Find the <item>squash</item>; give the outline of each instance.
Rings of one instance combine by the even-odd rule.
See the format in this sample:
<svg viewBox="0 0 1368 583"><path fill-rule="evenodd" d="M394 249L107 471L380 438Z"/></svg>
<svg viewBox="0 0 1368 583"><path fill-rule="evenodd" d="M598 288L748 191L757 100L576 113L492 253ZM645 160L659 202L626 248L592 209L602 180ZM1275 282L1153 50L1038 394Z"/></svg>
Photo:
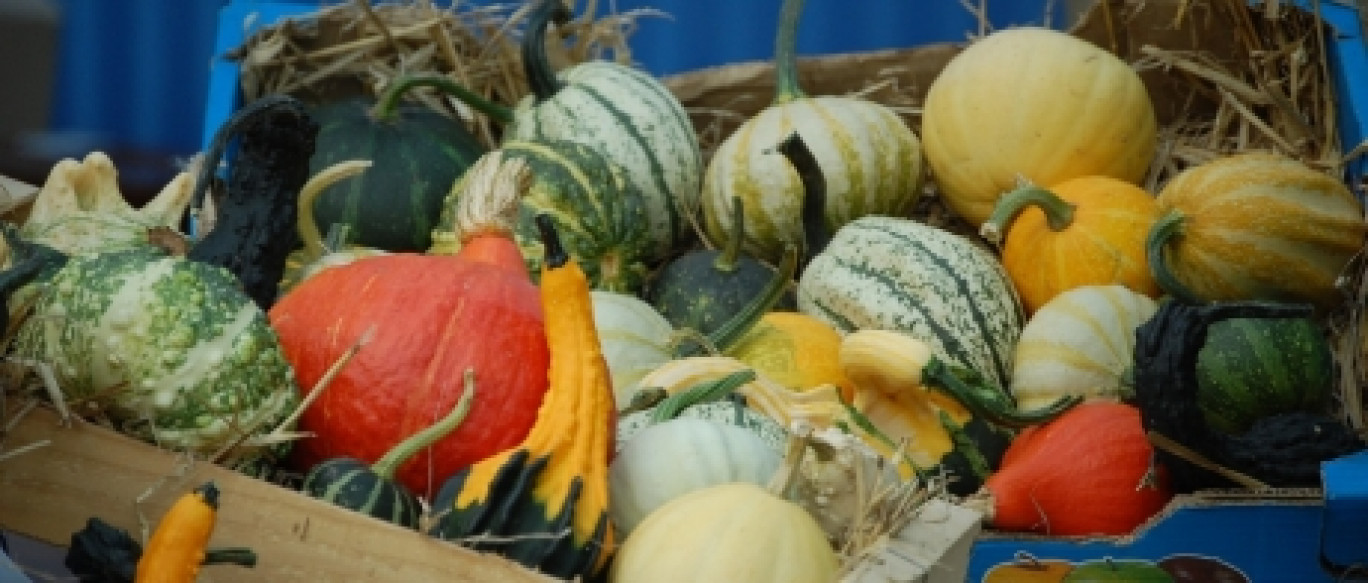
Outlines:
<svg viewBox="0 0 1368 583"><path fill-rule="evenodd" d="M854 386L841 370L838 354L842 335L828 323L803 312L772 311L763 315L755 325L728 351L729 355L754 368L760 373L792 390L803 391L830 384L838 386L843 400L847 402L853 400Z"/></svg>
<svg viewBox="0 0 1368 583"><path fill-rule="evenodd" d="M1034 26L1002 29L978 39L952 58L926 90L921 129L926 158L940 195L953 212L977 227L986 220L1001 194L1013 190L1021 177L1034 184L1053 185L1081 176L1108 176L1136 184L1146 173L1156 150L1156 116L1145 85L1129 64L1099 47L1064 32Z"/></svg>
<svg viewBox="0 0 1368 583"><path fill-rule="evenodd" d="M981 234L992 243L1002 242L1001 260L1019 295L1026 313L1030 315L1059 293L1084 285L1120 284L1152 298L1160 296L1160 290L1151 273L1146 259L1145 240L1159 213L1154 197L1131 183L1104 176L1086 176L1065 181L1048 188L1025 186L1003 196L998 202L993 213L981 227Z"/></svg>
<svg viewBox="0 0 1368 583"><path fill-rule="evenodd" d="M754 433L728 423L695 418L681 417L648 426L630 440L616 455L609 469L610 513L614 525L622 536L627 536L644 518L664 504L686 493L717 484L743 482L764 485L780 466L780 454Z"/></svg>
<svg viewBox="0 0 1368 583"><path fill-rule="evenodd" d="M609 368L617 406L620 411L629 404L638 380L660 365L671 359L674 328L652 306L636 296L595 289L591 294L594 307L594 318L604 357Z"/></svg>
<svg viewBox="0 0 1368 583"><path fill-rule="evenodd" d="M1133 365L1136 329L1155 313L1158 305L1149 298L1121 285L1090 285L1075 288L1060 294L1048 302L1027 321L1015 349L1010 390L1020 407L1028 409L1041 406L1063 395L1120 399L1130 393L1128 376Z"/></svg>
<svg viewBox="0 0 1368 583"><path fill-rule="evenodd" d="M1156 280L1166 292L1190 302L1209 301L1262 300L1282 302L1310 302L1325 310L1337 306L1347 298L1337 283L1352 258L1360 252L1368 232L1362 205L1339 178L1313 169L1300 162L1278 154L1252 152L1223 157L1185 170L1164 186L1156 198L1163 215L1148 234L1147 249Z"/></svg>
<svg viewBox="0 0 1368 583"><path fill-rule="evenodd" d="M980 372L990 383L1004 388L1009 381L1012 355L1025 318L1012 284L995 255L968 239L913 220L874 216L857 219L838 230L823 252L812 259L798 281L798 310L829 323L844 334L864 327L900 331L929 343L936 354L950 363Z"/></svg>
<svg viewBox="0 0 1368 583"><path fill-rule="evenodd" d="M451 184L486 150L461 120L450 117L416 101L403 101L412 88L423 85L422 78L400 77L390 82L375 100L358 97L339 99L315 107L312 112L320 125L318 146L310 160L311 174L351 158L372 160L375 166L362 177L332 186L314 203L315 228L326 232L333 223L350 225L350 240L357 245L391 251L422 251L430 246L430 235Z"/></svg>
<svg viewBox="0 0 1368 583"><path fill-rule="evenodd" d="M761 380L753 370L743 367L718 375L712 375L683 384L668 386L647 386L635 395L631 406L623 410L623 415L617 420L616 451L621 452L642 431L656 424L682 418L698 419L718 422L743 429L755 436L778 455L782 455L789 433L776 419L746 405L738 398L740 390Z"/></svg>
<svg viewBox="0 0 1368 583"><path fill-rule="evenodd" d="M705 170L702 192L702 225L712 242L728 241L733 218L732 198L741 198L747 214L743 248L761 259L776 262L785 243L801 239L803 194L801 173L770 154L767 150L795 131L815 156L825 183L824 217L827 230L833 232L852 220L867 215L907 216L920 196L924 175L921 146L914 132L890 108L858 97L832 96L809 97L799 88L796 61L797 30L805 0L785 0L782 6L775 44L776 93L772 104L742 124L717 147Z"/></svg>
<svg viewBox="0 0 1368 583"><path fill-rule="evenodd" d="M545 214L554 220L568 250L589 276L593 288L628 293L638 293L645 280L652 251L645 199L631 184L624 168L591 147L569 141L543 140L537 141L505 141L499 148L502 157L521 160L528 166L532 179L529 190L522 198L514 235L530 274L534 280L539 276L544 253L534 220L536 216ZM463 186L459 181L452 189L433 235L433 244L428 253L453 254L460 247L451 210L456 207Z"/></svg>
<svg viewBox="0 0 1368 583"><path fill-rule="evenodd" d="M610 380L592 318L592 304L587 277L560 242L552 220L544 215L538 217L546 255L540 287L540 300L546 315L545 332L550 349L549 384L534 427L520 444L463 469L446 480L433 505L444 513L429 533L445 540L455 540L479 550L494 552L558 578L588 577L602 571L614 549L616 536L608 515L608 459L612 454L616 412Z"/></svg>
<svg viewBox="0 0 1368 583"><path fill-rule="evenodd" d="M1055 536L1126 535L1160 511L1172 497L1164 467L1153 464L1153 451L1142 427L1139 410L1130 405L1102 400L1080 404L1047 424L1027 428L1011 442L999 468L986 482L972 505L985 509L987 522L996 529L1013 532L1033 532Z"/></svg>
<svg viewBox="0 0 1368 583"><path fill-rule="evenodd" d="M433 425L403 440L373 464L368 465L354 458L335 458L326 460L310 469L301 486L301 491L339 506L406 527L417 529L423 510L420 501L411 490L393 480L396 468L420 450L427 447L459 426L469 412L475 389L474 370L466 369L464 391L453 410Z"/></svg>
<svg viewBox="0 0 1368 583"><path fill-rule="evenodd" d="M1217 431L1233 434L1247 431L1256 420L1279 413L1298 411L1325 413L1335 390L1335 370L1334 355L1328 338L1317 322L1309 318L1237 318L1215 322L1208 328L1206 341L1201 345L1196 365L1198 388L1197 401L1207 421Z"/></svg>
<svg viewBox="0 0 1368 583"><path fill-rule="evenodd" d="M444 477L520 442L531 428L546 389L548 355L540 301L511 234L527 174L525 164L491 152L473 167L455 216L465 243L453 257L398 253L365 258L317 273L283 296L269 315L303 387L311 387L358 338L368 337L362 348L300 419L300 428L317 436L298 442L292 465L302 471L333 457L351 457L371 464L404 438L430 425L453 408L462 390L462 371L473 367L482 387L460 428L398 468L398 481L420 496L429 497Z"/></svg>
<svg viewBox="0 0 1368 583"><path fill-rule="evenodd" d="M208 482L181 496L160 520L138 559L135 579L136 583L193 583L197 578L200 569L206 558L206 548L216 523L219 498L219 491L213 482Z"/></svg>

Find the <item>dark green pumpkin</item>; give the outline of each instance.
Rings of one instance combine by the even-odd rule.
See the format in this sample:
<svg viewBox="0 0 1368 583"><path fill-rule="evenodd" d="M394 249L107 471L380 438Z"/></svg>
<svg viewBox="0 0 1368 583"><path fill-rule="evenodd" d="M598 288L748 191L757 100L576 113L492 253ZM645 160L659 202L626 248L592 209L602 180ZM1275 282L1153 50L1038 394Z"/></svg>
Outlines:
<svg viewBox="0 0 1368 583"><path fill-rule="evenodd" d="M531 276L536 280L542 271L544 248L534 218L543 213L552 220L562 242L586 273L594 289L634 294L639 293L648 272L647 262L652 252L644 201L640 192L631 185L621 167L590 147L566 141L547 140L539 142L519 141L506 142L500 148L505 158L520 159L528 165L532 180L523 200L514 234ZM433 237L432 253L455 253L457 239L452 229L454 221L450 210L456 207L454 199L447 202ZM462 190L459 184L450 191L454 197Z"/></svg>
<svg viewBox="0 0 1368 583"><path fill-rule="evenodd" d="M329 187L318 199L313 210L320 232L326 232L335 222L350 225L350 240L353 244L392 251L423 251L430 245L430 235L451 185L486 149L463 123L420 103L398 101L410 87L426 84L423 79L402 79L391 85L377 103L357 97L319 105L313 113L320 126L316 150L310 161L311 174L338 162L357 159L373 160L373 165L364 175Z"/></svg>
<svg viewBox="0 0 1368 583"><path fill-rule="evenodd" d="M1334 367L1332 350L1327 337L1310 318L1238 318L1213 323L1208 330L1206 341L1199 352L1197 364L1198 402L1208 422L1216 430L1231 434L1245 431L1257 420L1274 414L1300 411L1323 414L1334 387Z"/></svg>
<svg viewBox="0 0 1368 583"><path fill-rule="evenodd" d="M394 478L396 470L413 455L454 431L468 413L474 396L474 372L468 370L465 376L465 390L460 399L449 414L431 426L403 440L372 465L353 458L335 458L323 461L310 469L301 487L304 493L342 507L402 526L418 529L422 513L422 506L417 496Z"/></svg>

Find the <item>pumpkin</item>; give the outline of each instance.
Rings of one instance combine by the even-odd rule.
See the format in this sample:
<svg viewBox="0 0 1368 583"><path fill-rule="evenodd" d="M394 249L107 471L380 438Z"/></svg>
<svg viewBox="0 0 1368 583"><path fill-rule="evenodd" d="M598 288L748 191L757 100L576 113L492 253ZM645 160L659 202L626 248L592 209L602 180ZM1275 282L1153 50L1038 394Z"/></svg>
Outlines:
<svg viewBox="0 0 1368 583"><path fill-rule="evenodd" d="M940 195L952 211L975 226L987 220L1001 194L1013 190L1021 177L1034 184L1053 185L1081 176L1107 176L1134 183L1144 177L1156 150L1156 116L1145 85L1129 64L1092 43L1060 31L1034 27L1000 29L973 42L952 58L928 87L923 105L921 129L926 158Z"/></svg>
<svg viewBox="0 0 1368 583"><path fill-rule="evenodd" d="M1232 434L1245 432L1257 420L1279 413L1298 411L1323 414L1335 389L1334 355L1326 333L1311 318L1236 318L1213 323L1208 329L1206 341L1201 345L1196 365L1198 388L1197 400L1207 421L1215 430Z"/></svg>
<svg viewBox="0 0 1368 583"><path fill-rule="evenodd" d="M732 198L742 198L745 209L744 249L764 260L777 261L785 243L801 240L803 193L801 173L767 151L793 132L800 135L816 159L825 183L824 213L826 230L833 232L850 221L865 215L907 216L920 196L924 176L921 147L916 135L893 110L863 98L839 96L808 97L799 86L796 62L797 30L805 0L784 0L775 45L776 94L771 104L741 125L718 146L705 170L702 192L702 225L711 241L727 241L733 220Z"/></svg>
<svg viewBox="0 0 1368 583"><path fill-rule="evenodd" d="M1250 152L1220 158L1186 169L1163 187L1156 199L1163 214L1151 230L1147 243L1150 265L1163 290L1191 302L1207 301L1262 300L1285 302L1309 302L1328 310L1346 299L1337 283L1351 259L1361 251L1368 228L1362 206L1340 179L1278 154Z"/></svg>
<svg viewBox="0 0 1368 583"><path fill-rule="evenodd" d="M1139 410L1131 405L1106 401L1081 403L1047 424L1027 428L1010 443L997 471L988 477L976 505L986 502L988 523L996 529L1013 532L1032 532L1061 536L1086 535L1127 535L1163 508L1173 495L1167 486L1166 469L1153 463L1154 454L1141 423Z"/></svg>
<svg viewBox="0 0 1368 583"><path fill-rule="evenodd" d="M540 274L544 253L533 218L545 214L554 220L566 246L589 276L594 288L637 294L646 278L651 250L645 202L640 192L634 189L622 167L596 150L582 144L547 139L539 141L506 141L499 149L502 157L520 159L528 166L532 179L529 190L522 198L514 236L533 280ZM458 181L447 200L447 210L439 218L429 253L446 254L455 252L459 245L452 214L463 187Z"/></svg>
<svg viewBox="0 0 1368 583"><path fill-rule="evenodd" d="M617 421L616 450L620 453L642 431L656 424L680 418L698 419L718 422L746 430L772 449L777 455L781 455L788 439L788 431L777 420L747 406L739 399L737 391L760 380L754 371L743 367L721 375L711 376L682 385L664 386L648 386L634 396L631 406L623 410L624 415Z"/></svg>
<svg viewBox="0 0 1368 583"><path fill-rule="evenodd" d="M1105 176L1085 176L1064 181L1047 189L1027 185L1003 196L980 230L985 238L994 243L1002 242L1001 260L1019 295L1026 313L1031 314L1060 293L1084 285L1119 284L1156 299L1161 292L1151 273L1146 259L1145 242L1149 229L1158 217L1158 207L1153 196L1131 183Z"/></svg>
<svg viewBox="0 0 1368 583"><path fill-rule="evenodd" d="M588 577L602 571L614 549L616 536L608 515L608 459L612 452L616 409L608 372L594 325L588 279L556 237L554 221L543 215L537 222L543 234L546 255L540 287L540 300L545 313L545 336L550 347L549 384L535 424L523 442L457 472L445 482L433 504L443 515L429 533L445 540L455 540L479 550L496 552L522 564L561 579Z"/></svg>
<svg viewBox="0 0 1368 583"><path fill-rule="evenodd" d="M831 324L844 334L864 327L904 332L931 345L935 353L947 362L980 372L991 383L1004 388L1009 380L1012 355L1025 318L1011 282L994 254L966 238L913 220L873 216L860 218L839 229L823 251L811 260L799 279L797 298L799 310Z"/></svg>
<svg viewBox="0 0 1368 583"><path fill-rule="evenodd" d="M842 373L838 356L842 335L828 323L808 314L783 311L767 312L727 353L754 368L759 372L790 389L802 391L829 384L839 387L843 400L848 402L853 398L854 386Z"/></svg>
<svg viewBox="0 0 1368 583"><path fill-rule="evenodd" d="M1157 305L1152 299L1121 285L1089 285L1075 288L1060 294L1048 302L1027 321L1015 349L1010 392L1021 408L1040 407L1064 394L1119 399L1129 392L1128 374L1133 365L1136 329L1155 313Z"/></svg>
<svg viewBox="0 0 1368 583"><path fill-rule="evenodd" d="M614 525L626 537L644 518L664 504L686 493L717 484L743 482L764 485L780 466L780 454L754 433L728 423L692 418L682 417L654 424L643 429L618 452L609 469L609 488L612 493L609 509Z"/></svg>
<svg viewBox="0 0 1368 583"><path fill-rule="evenodd" d="M592 296L595 323L605 360L609 368L617 406L619 410L627 406L640 378L671 358L671 346L674 329L652 306L636 296L594 289Z"/></svg>
<svg viewBox="0 0 1368 583"><path fill-rule="evenodd" d="M433 425L403 440L372 465L353 458L334 458L323 462L310 469L300 488L303 492L342 507L403 526L417 529L422 515L422 507L418 498L411 490L394 481L394 473L398 466L420 450L429 446L458 427L468 413L474 394L474 371L468 369L465 374L464 392L452 411Z"/></svg>
<svg viewBox="0 0 1368 583"><path fill-rule="evenodd" d="M430 245L430 235L450 186L486 150L462 122L417 101L403 101L412 88L423 85L423 78L401 77L390 82L376 100L354 97L323 103L311 112L320 124L318 147L309 161L311 174L351 158L372 160L375 166L360 178L328 187L312 208L317 229L325 231L333 224L349 224L351 240L357 245L392 251L422 251Z"/></svg>
<svg viewBox="0 0 1368 583"><path fill-rule="evenodd" d="M464 240L461 251L449 257L399 253L370 257L319 272L284 295L270 313L271 324L279 333L286 357L293 365L302 387L311 387L358 338L369 337L362 348L300 419L300 428L317 436L297 443L294 465L304 471L326 459L348 456L372 464L404 438L428 426L452 409L461 394L463 370L474 368L481 388L462 427L398 467L398 481L422 497L429 497L444 477L518 443L529 432L546 389L547 350L541 305L510 231L514 223L527 166L492 152L473 167L455 216Z"/></svg>

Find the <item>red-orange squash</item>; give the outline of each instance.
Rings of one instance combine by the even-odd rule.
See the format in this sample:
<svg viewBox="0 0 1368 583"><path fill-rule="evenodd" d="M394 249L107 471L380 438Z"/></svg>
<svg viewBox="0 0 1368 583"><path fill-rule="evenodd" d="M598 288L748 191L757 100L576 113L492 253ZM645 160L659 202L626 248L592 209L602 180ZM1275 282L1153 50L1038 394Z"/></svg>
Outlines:
<svg viewBox="0 0 1368 583"><path fill-rule="evenodd" d="M414 492L429 498L442 481L462 468L520 443L533 425L548 382L549 355L538 288L530 280L521 255L510 234L523 184L506 177L524 173L499 169L514 164L495 153L483 157L470 171L469 187L457 212L464 245L454 256L429 256L409 253L371 257L320 272L292 289L270 311L270 321L279 333L285 356L294 367L302 390L309 391L349 347L365 335L369 338L301 418L299 429L316 435L297 442L295 462L302 470L328 458L348 456L371 464L404 438L429 426L449 412L463 392L463 373L473 368L480 388L461 427L413 457L396 471L397 480Z"/></svg>

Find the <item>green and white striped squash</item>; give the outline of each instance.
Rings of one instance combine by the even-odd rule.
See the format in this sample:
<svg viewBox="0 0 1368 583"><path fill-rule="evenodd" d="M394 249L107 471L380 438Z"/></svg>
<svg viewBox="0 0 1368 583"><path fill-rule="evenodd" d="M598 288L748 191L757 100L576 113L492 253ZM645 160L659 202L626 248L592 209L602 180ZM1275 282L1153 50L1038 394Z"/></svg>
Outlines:
<svg viewBox="0 0 1368 583"><path fill-rule="evenodd" d="M273 430L294 408L298 392L292 368L282 355L277 336L258 305L242 291L237 279L223 268L171 256L149 248L73 257L40 288L33 314L18 331L12 349L16 356L50 364L68 402L94 402L126 432L166 448L207 455L241 439L246 428L258 433Z"/></svg>
<svg viewBox="0 0 1368 583"><path fill-rule="evenodd" d="M764 486L780 466L781 456L755 433L729 423L693 418L677 418L644 428L619 451L609 469L609 515L621 535L626 536L651 512L681 495L710 486L724 483L745 482Z"/></svg>
<svg viewBox="0 0 1368 583"><path fill-rule="evenodd" d="M673 419L691 418L726 423L746 430L756 435L779 456L784 455L789 437L789 432L774 419L743 404L738 400L731 398L694 404L684 409ZM621 452L640 432L656 423L652 419L653 409L645 409L623 416L618 420L616 436L616 451Z"/></svg>
<svg viewBox="0 0 1368 583"><path fill-rule="evenodd" d="M562 242L585 271L594 289L636 293L644 285L651 246L643 196L630 183L623 168L591 147L567 141L508 141L498 149L506 159L518 159L527 164L531 179L530 187L523 196L514 235L530 274L535 280L539 278L545 253L535 219L538 214L548 214L552 219ZM433 246L428 252L436 254L453 254L459 247L459 235L454 230L457 195L464 190L463 177L451 189L433 236Z"/></svg>
<svg viewBox="0 0 1368 583"><path fill-rule="evenodd" d="M776 95L772 104L737 128L716 150L706 169L702 190L702 224L710 240L719 247L730 238L734 210L732 197L740 197L745 207L744 249L762 259L777 263L786 243L801 241L804 192L797 170L773 149L790 134L797 132L817 160L825 181L825 223L831 233L850 221L865 215L907 216L921 195L924 176L920 140L895 112L880 104L854 97L832 96L807 97L797 84L795 55L796 31L803 0L785 0L776 46L775 63L777 78Z"/></svg>
<svg viewBox="0 0 1368 583"><path fill-rule="evenodd" d="M1155 313L1157 305L1154 300L1120 285L1094 285L1075 288L1062 293L1046 303L1027 321L1016 347L1010 389L1021 409L1030 410L1048 405L1060 396L1073 395L1120 398L1128 382L1124 379L1134 362L1135 330Z"/></svg>
<svg viewBox="0 0 1368 583"><path fill-rule="evenodd" d="M672 358L671 345L674 329L666 319L648 303L633 295L594 289L591 293L594 311L594 319L603 354L610 373L617 408L621 410L628 405L639 380Z"/></svg>
<svg viewBox="0 0 1368 583"><path fill-rule="evenodd" d="M505 128L505 139L528 141L565 140L586 145L622 166L631 185L644 195L651 242L648 255L654 260L664 259L693 233L690 217L697 209L703 163L696 132L682 104L659 80L642 70L606 61L586 61L554 74L545 49L545 29L561 2L544 2L530 20L522 57L532 93L515 104L512 124Z"/></svg>
<svg viewBox="0 0 1368 583"><path fill-rule="evenodd" d="M813 258L798 281L798 310L825 321L844 333L867 328L898 331L928 343L938 356L950 363L969 368L1005 390L1010 376L1011 362L1024 320L1021 304L1007 275L993 254L967 238L913 220L869 215L855 220L838 230L823 252Z"/></svg>

